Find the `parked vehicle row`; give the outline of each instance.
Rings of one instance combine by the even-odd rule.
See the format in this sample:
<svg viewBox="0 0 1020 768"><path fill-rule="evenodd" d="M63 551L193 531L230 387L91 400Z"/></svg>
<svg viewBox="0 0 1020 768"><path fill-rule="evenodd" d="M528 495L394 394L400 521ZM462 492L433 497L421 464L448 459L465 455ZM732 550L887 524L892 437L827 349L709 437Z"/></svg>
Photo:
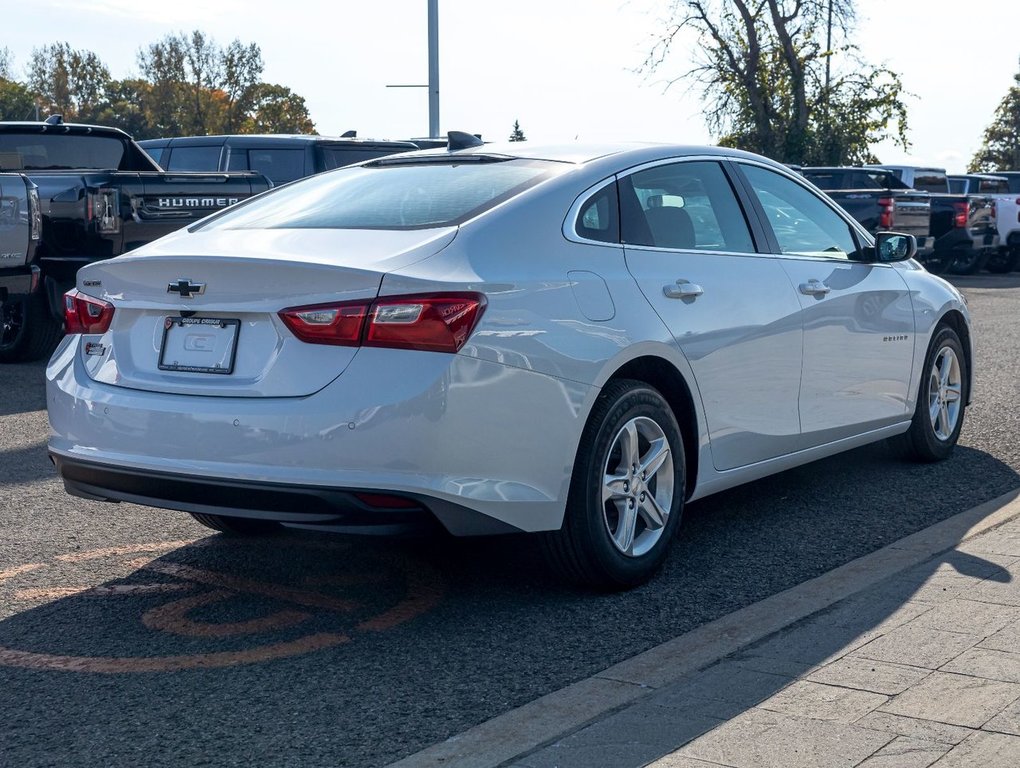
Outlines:
<svg viewBox="0 0 1020 768"><path fill-rule="evenodd" d="M314 135L275 135L228 135L196 136L143 140L138 143L160 166L168 171L256 171L265 175L277 186L303 177L387 155L420 149L411 141L388 141L359 139L351 135L337 138Z"/></svg>
<svg viewBox="0 0 1020 768"><path fill-rule="evenodd" d="M872 231L877 227L901 229L916 235L923 244L919 249L918 258L931 271L937 273L974 274L1000 253L1000 236L997 226L996 199L978 190L951 192L949 178L944 169L910 166L876 165L860 167L834 168L801 168L802 173ZM926 238L920 239L922 230Z"/></svg>
<svg viewBox="0 0 1020 768"><path fill-rule="evenodd" d="M16 249L0 263L0 332L0 363L38 358L50 354L61 333L64 319L63 292L74 286L76 273L82 266L124 253L273 186L260 172L200 173L164 172L126 133L114 128L63 123L57 115L44 122L0 122L0 171L22 174L36 191L39 210L31 215L35 247L25 257Z"/></svg>
<svg viewBox="0 0 1020 768"><path fill-rule="evenodd" d="M887 437L906 455L929 462L947 457L958 438L970 396L972 352L968 310L959 290L917 266L912 235L881 231L874 236L801 176L760 156L721 148L645 145L547 147L451 140L449 149L393 155L294 182L112 260L86 265L65 297L67 336L47 366L50 453L69 492L89 498L133 502L189 513L210 528L244 534L281 526L388 529L432 521L458 536L524 531L538 535L552 565L570 579L603 588L626 588L651 578L671 547L686 501Z"/></svg>
<svg viewBox="0 0 1020 768"><path fill-rule="evenodd" d="M1020 172L1007 172L999 174L977 174L951 175L949 179L951 188L955 193L983 195L990 197L995 203L996 217L999 239L999 249L990 256L985 266L992 273L1007 273L1020 266Z"/></svg>

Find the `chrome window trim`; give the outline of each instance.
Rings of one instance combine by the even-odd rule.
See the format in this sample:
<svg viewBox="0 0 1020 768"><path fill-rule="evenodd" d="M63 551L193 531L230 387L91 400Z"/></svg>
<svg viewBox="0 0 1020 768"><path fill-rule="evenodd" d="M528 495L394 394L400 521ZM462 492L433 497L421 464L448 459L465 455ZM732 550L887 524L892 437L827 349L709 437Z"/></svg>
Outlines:
<svg viewBox="0 0 1020 768"><path fill-rule="evenodd" d="M562 235L569 241L582 244L593 245L615 248L622 248L623 244L619 242L615 243L583 237L577 231L577 224L579 220L582 207L594 196L610 185L617 183L617 175L605 178L585 189L576 199L568 210L562 226Z"/></svg>

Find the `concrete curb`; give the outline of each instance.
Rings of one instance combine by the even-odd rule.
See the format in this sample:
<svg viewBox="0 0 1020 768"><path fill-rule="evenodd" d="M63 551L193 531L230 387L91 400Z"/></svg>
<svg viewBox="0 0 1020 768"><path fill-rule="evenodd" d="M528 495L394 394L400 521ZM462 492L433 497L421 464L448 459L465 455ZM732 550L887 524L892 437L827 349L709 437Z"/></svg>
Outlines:
<svg viewBox="0 0 1020 768"><path fill-rule="evenodd" d="M962 542L1020 516L1020 488L972 508L799 585L709 623L578 682L480 724L464 732L391 764L391 768L493 768L579 729L595 720L773 633L904 570L951 549Z"/></svg>

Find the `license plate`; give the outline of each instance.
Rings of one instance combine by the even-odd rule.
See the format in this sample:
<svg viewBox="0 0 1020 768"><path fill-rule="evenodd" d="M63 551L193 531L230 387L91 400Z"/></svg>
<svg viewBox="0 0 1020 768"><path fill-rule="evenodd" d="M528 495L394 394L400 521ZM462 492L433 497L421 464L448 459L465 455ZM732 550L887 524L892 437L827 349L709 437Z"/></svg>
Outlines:
<svg viewBox="0 0 1020 768"><path fill-rule="evenodd" d="M233 371L240 325L239 319L200 318L196 317L165 317L164 330L158 366L159 370L230 375Z"/></svg>

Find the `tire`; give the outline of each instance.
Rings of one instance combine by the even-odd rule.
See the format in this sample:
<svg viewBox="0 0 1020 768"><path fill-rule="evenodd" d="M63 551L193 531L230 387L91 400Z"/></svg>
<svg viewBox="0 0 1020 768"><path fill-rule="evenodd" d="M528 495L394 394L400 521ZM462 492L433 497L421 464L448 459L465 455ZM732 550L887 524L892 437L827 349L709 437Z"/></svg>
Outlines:
<svg viewBox="0 0 1020 768"><path fill-rule="evenodd" d="M966 360L959 337L952 328L942 325L937 328L926 356L914 414L908 431L891 439L890 443L903 458L924 462L933 462L947 459L956 444L963 425L968 392L968 374ZM941 404L933 418L931 411Z"/></svg>
<svg viewBox="0 0 1020 768"><path fill-rule="evenodd" d="M0 306L0 363L13 363L30 361L50 356L63 334L63 324L51 314L43 290L32 294L10 298Z"/></svg>
<svg viewBox="0 0 1020 768"><path fill-rule="evenodd" d="M996 274L1006 274L1016 269L1019 253L1005 249L1001 249L990 256L985 266L988 272Z"/></svg>
<svg viewBox="0 0 1020 768"><path fill-rule="evenodd" d="M952 251L936 250L922 262L927 271L933 274L940 275L946 274L949 268L953 265L954 257Z"/></svg>
<svg viewBox="0 0 1020 768"><path fill-rule="evenodd" d="M984 266L988 259L987 251L975 249L959 251L952 260L948 268L948 273L956 275L972 275L978 273Z"/></svg>
<svg viewBox="0 0 1020 768"><path fill-rule="evenodd" d="M596 403L581 438L572 476L564 522L560 530L539 535L543 552L553 569L570 582L597 589L612 590L631 588L649 580L663 563L680 522L685 496L685 456L683 440L675 416L660 393L642 382L624 379L607 385ZM648 478L633 471L634 464L650 466Z"/></svg>
<svg viewBox="0 0 1020 768"><path fill-rule="evenodd" d="M259 535L275 533L281 531L281 525L273 521L199 513L188 513L199 523L213 530L234 535Z"/></svg>

